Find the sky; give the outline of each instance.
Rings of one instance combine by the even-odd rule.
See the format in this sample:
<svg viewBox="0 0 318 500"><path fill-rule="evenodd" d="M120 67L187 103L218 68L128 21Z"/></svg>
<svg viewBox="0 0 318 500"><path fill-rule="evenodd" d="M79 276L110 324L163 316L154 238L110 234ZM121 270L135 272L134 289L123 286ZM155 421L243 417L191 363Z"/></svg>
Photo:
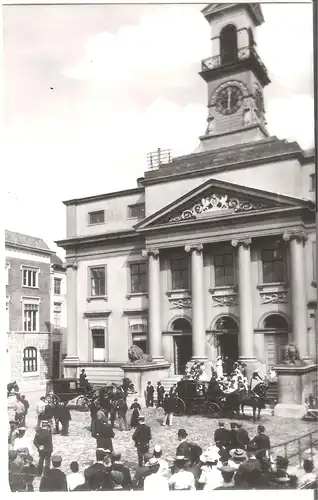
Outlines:
<svg viewBox="0 0 318 500"><path fill-rule="evenodd" d="M51 248L63 256L63 251L55 246L54 241L66 238L66 210L62 200L82 197L136 187L136 179L142 176L147 168L147 153L158 148L171 149L174 156L192 153L199 144L199 136L205 132L207 113L207 91L205 82L198 75L201 60L211 56L210 28L200 11L204 5L12 5L3 7L4 115L4 147L6 198L5 228L43 238ZM311 4L262 4L265 23L256 30L257 51L268 70L271 82L264 93L269 134L296 141L305 149L314 146L314 129L312 11Z"/></svg>

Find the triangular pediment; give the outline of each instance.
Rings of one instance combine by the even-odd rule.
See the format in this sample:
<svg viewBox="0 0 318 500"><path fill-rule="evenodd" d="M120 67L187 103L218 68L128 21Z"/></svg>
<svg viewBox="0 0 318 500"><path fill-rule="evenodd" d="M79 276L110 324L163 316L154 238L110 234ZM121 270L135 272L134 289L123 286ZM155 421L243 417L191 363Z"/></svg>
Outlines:
<svg viewBox="0 0 318 500"><path fill-rule="evenodd" d="M265 191L214 179L210 179L168 205L146 218L134 227L137 230L156 228L168 225L176 225L192 221L203 221L207 219L218 219L227 216L241 215L261 212L265 214L286 209L314 209L314 204L309 201Z"/></svg>

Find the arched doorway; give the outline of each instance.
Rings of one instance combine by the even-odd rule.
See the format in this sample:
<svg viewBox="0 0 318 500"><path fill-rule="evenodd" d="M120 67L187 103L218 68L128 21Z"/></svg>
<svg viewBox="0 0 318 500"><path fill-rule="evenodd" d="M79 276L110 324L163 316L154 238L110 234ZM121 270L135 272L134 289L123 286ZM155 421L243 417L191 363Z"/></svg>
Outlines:
<svg viewBox="0 0 318 500"><path fill-rule="evenodd" d="M173 332L174 344L174 358L175 374L184 374L185 369L186 365L190 360L192 356L192 327L190 321L185 318L177 318L172 322L171 328Z"/></svg>
<svg viewBox="0 0 318 500"><path fill-rule="evenodd" d="M225 64L227 63L234 62L237 58L237 33L235 25L227 25L221 30L220 37L220 46L221 64Z"/></svg>
<svg viewBox="0 0 318 500"><path fill-rule="evenodd" d="M217 355L222 356L223 360L227 359L228 371L232 368L229 367L237 360L239 356L238 335L238 325L234 318L230 316L221 316L215 323L215 332L217 340Z"/></svg>
<svg viewBox="0 0 318 500"><path fill-rule="evenodd" d="M284 348L288 343L288 336L289 326L287 321L285 317L278 313L274 313L265 317L262 325L261 325L265 335L265 351L266 367L268 371L272 366L276 366L278 364L283 360L283 356Z"/></svg>

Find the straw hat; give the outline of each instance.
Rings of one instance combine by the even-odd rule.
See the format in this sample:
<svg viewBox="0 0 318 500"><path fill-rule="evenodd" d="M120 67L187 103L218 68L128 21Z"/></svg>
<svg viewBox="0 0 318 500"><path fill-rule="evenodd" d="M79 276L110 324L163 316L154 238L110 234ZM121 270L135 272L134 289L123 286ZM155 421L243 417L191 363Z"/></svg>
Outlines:
<svg viewBox="0 0 318 500"><path fill-rule="evenodd" d="M247 454L245 451L245 450L237 448L238 449L231 449L229 453L231 457L235 460L244 460L247 458Z"/></svg>

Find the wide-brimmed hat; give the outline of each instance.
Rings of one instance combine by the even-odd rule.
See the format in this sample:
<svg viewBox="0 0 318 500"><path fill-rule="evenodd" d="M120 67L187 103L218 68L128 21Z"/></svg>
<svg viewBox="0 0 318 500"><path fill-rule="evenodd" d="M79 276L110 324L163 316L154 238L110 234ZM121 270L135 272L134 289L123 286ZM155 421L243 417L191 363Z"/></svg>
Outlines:
<svg viewBox="0 0 318 500"><path fill-rule="evenodd" d="M156 457L152 457L145 465L146 467L150 467L158 465L159 463L158 459Z"/></svg>
<svg viewBox="0 0 318 500"><path fill-rule="evenodd" d="M245 450L237 448L235 449L231 449L229 453L231 457L235 460L244 460L247 458L247 454L246 454Z"/></svg>
<svg viewBox="0 0 318 500"><path fill-rule="evenodd" d="M221 472L228 473L232 473L236 472L237 468L236 470L235 468L228 465L224 465L217 467Z"/></svg>
<svg viewBox="0 0 318 500"><path fill-rule="evenodd" d="M174 462L185 462L189 459L187 457L179 455L177 455L174 460Z"/></svg>
<svg viewBox="0 0 318 500"><path fill-rule="evenodd" d="M139 415L137 419L140 421L144 421L145 420L145 416L140 415L140 417Z"/></svg>
<svg viewBox="0 0 318 500"><path fill-rule="evenodd" d="M18 431L25 431L28 429L26 427L22 426L18 428Z"/></svg>
<svg viewBox="0 0 318 500"><path fill-rule="evenodd" d="M200 459L200 461L204 463L209 462L214 462L219 460L220 459L219 450L216 446L212 446L208 448L201 454Z"/></svg>

